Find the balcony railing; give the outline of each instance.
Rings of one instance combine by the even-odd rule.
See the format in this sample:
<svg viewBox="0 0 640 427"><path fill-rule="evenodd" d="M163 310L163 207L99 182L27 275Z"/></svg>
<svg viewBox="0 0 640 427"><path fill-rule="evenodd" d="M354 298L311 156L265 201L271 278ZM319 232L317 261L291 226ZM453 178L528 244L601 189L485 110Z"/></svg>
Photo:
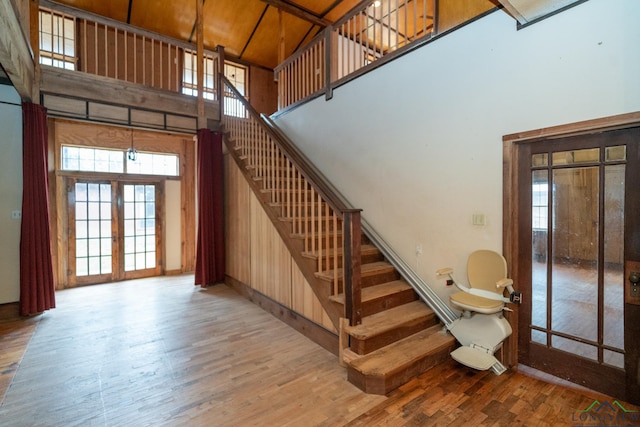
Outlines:
<svg viewBox="0 0 640 427"><path fill-rule="evenodd" d="M385 62L427 42L434 37L459 26L495 8L494 4L486 0L480 0L472 7L460 0L363 0L341 19L329 26L301 50L296 52L275 69L275 77L278 82L279 92L279 111L309 98L325 93L327 98L331 98L333 89L342 84Z"/></svg>
<svg viewBox="0 0 640 427"><path fill-rule="evenodd" d="M143 85L158 89L193 95L197 86L196 74L192 59L197 46L185 42L124 24L113 20L45 0L41 0L41 16L51 20L51 30L58 34L48 33L43 28L49 23L41 23L40 36L40 56L49 62L56 62L61 67L91 74ZM217 75L220 69L220 55L216 52L204 50L204 83L205 99L217 99Z"/></svg>

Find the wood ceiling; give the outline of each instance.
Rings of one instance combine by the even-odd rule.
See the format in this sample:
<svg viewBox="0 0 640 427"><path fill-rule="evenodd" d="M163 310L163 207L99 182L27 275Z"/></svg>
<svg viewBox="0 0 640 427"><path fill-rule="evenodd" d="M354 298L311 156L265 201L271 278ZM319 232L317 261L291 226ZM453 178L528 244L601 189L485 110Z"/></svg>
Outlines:
<svg viewBox="0 0 640 427"><path fill-rule="evenodd" d="M334 22L340 18L361 0L204 0L203 8L204 24L204 47L213 50L217 45L225 46L225 53L229 56L271 69L278 65L278 55L280 32L278 4L283 10L285 57L290 55L313 38L323 27L311 21L324 21ZM196 43L196 0L55 0L59 3L87 11L125 23L181 40Z"/></svg>

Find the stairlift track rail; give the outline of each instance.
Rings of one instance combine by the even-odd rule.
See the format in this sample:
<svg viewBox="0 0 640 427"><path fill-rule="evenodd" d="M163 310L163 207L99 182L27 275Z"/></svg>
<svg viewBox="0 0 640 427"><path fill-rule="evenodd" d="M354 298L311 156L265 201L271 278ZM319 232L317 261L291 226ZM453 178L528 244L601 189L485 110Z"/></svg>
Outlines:
<svg viewBox="0 0 640 427"><path fill-rule="evenodd" d="M470 340L464 337L470 333L475 336L476 327L471 323L460 318L429 286L387 243L366 221L363 217L361 225L363 232L369 239L382 253L388 262L394 266L400 274L417 293L420 297L434 312L443 323L446 329L463 345L451 354L453 358L466 365L478 369L490 369L498 376L507 369L493 356L494 349L484 351L474 347ZM306 164L323 183L346 207L352 207L348 201L298 148L272 120L266 116L262 114L263 121L286 142L289 146ZM506 335L510 335L510 331Z"/></svg>

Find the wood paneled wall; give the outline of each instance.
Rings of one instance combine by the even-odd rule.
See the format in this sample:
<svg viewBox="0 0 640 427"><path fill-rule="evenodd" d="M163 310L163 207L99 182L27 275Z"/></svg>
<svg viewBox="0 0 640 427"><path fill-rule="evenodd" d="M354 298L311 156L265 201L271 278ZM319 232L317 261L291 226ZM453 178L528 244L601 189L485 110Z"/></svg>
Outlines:
<svg viewBox="0 0 640 427"><path fill-rule="evenodd" d="M437 14L438 18L437 26L439 34L461 24L494 8L500 4L495 0L449 0L445 1L439 1Z"/></svg>
<svg viewBox="0 0 640 427"><path fill-rule="evenodd" d="M250 66L249 73L249 94L250 104L260 113L268 115L272 114L277 111L278 105L278 86L274 79L274 75L273 71L257 66Z"/></svg>
<svg viewBox="0 0 640 427"><path fill-rule="evenodd" d="M317 324L331 331L336 332L329 318L287 249L282 240L234 161L225 154L225 211L226 233L226 274L236 280L265 295Z"/></svg>
<svg viewBox="0 0 640 427"><path fill-rule="evenodd" d="M80 174L60 172L61 145L113 148L125 150L131 146L132 132L135 143L135 148L140 151L178 154L180 159L181 202L181 272L189 272L195 270L195 229L196 225L195 208L195 143L190 135L132 129L59 119L49 119L49 152L51 217L52 237L53 235L52 249L54 260L54 274L56 278L56 289L62 289L68 286L67 277L68 227L67 176Z"/></svg>

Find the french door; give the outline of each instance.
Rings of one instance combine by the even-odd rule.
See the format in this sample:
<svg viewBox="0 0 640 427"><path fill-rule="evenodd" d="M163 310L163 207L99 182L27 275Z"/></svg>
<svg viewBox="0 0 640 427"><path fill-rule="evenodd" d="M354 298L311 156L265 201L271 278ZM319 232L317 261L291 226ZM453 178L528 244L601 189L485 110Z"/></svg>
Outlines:
<svg viewBox="0 0 640 427"><path fill-rule="evenodd" d="M134 183L77 179L69 179L69 246L68 268L70 285L83 285L158 275L162 273L161 229L160 225L162 185L158 182Z"/></svg>
<svg viewBox="0 0 640 427"><path fill-rule="evenodd" d="M519 325L519 362L616 397L631 399L637 376L638 337L635 336L639 298L624 298L631 286L628 282L629 266L640 259L640 247L637 236L640 232L640 182L638 170L638 146L640 142L640 129L634 128L531 143L519 150L519 172L520 212L524 213L518 220L520 232L518 270L525 303L521 307Z"/></svg>

